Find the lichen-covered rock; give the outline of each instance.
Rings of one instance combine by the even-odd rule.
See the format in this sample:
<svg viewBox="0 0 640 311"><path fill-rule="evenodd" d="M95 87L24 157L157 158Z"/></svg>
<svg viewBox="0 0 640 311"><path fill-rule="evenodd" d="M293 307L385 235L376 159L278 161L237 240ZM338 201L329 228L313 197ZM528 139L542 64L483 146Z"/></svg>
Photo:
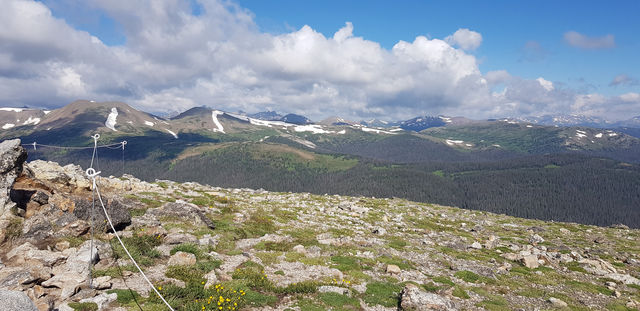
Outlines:
<svg viewBox="0 0 640 311"><path fill-rule="evenodd" d="M94 208L93 206L91 198L86 198L74 197L73 215L79 219L89 222L91 222L92 217L94 217L94 230L106 232L107 231L111 231L111 228L107 222L101 204L96 200ZM131 224L131 216L128 208L116 199L107 199L103 197L103 201L108 214L116 230L122 230Z"/></svg>
<svg viewBox="0 0 640 311"><path fill-rule="evenodd" d="M431 293L422 290L416 285L409 283L404 288L401 294L401 300L400 305L403 310L412 311L435 310L457 310L454 303L447 298Z"/></svg>
<svg viewBox="0 0 640 311"><path fill-rule="evenodd" d="M3 311L36 311L38 310L32 300L23 292L3 290L0 290L0 305Z"/></svg>
<svg viewBox="0 0 640 311"><path fill-rule="evenodd" d="M196 262L196 256L193 254L180 251L179 251L172 255L169 260L168 263L169 266L174 265L194 265Z"/></svg>
<svg viewBox="0 0 640 311"><path fill-rule="evenodd" d="M68 187L74 190L77 189L88 190L91 186L91 182L87 177L84 170L78 165L70 164L62 167L57 163L48 161L36 160L30 162L26 165L33 174L35 178L44 181L59 185Z"/></svg>
<svg viewBox="0 0 640 311"><path fill-rule="evenodd" d="M151 216L160 217L178 217L183 220L191 220L194 225L199 226L205 226L211 229L215 229L215 225L197 205L179 200L175 202L170 202L165 204L159 208L151 209L147 211Z"/></svg>
<svg viewBox="0 0 640 311"><path fill-rule="evenodd" d="M27 152L21 145L20 139L16 139L12 140L7 140L0 143L0 216L8 210L14 205L10 199L10 190L16 179L21 173L23 169L23 164L27 157Z"/></svg>

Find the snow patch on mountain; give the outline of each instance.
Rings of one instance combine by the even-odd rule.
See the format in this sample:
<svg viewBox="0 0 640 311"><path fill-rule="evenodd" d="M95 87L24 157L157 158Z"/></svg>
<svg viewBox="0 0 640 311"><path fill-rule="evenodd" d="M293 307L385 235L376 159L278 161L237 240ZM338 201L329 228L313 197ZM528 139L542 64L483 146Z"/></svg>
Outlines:
<svg viewBox="0 0 640 311"><path fill-rule="evenodd" d="M4 125L3 124L2 129L9 129L15 127L15 124L9 123L8 123Z"/></svg>
<svg viewBox="0 0 640 311"><path fill-rule="evenodd" d="M217 128L218 129L213 129L214 132L218 132L225 133L222 125L219 121L217 117L219 115L225 114L224 113L224 112L216 110L213 110L212 113L212 119Z"/></svg>
<svg viewBox="0 0 640 311"><path fill-rule="evenodd" d="M155 123L148 121L144 121L145 125L152 127L153 127Z"/></svg>
<svg viewBox="0 0 640 311"><path fill-rule="evenodd" d="M6 107L4 108L0 108L0 111L10 111L17 112L21 112L25 109L18 108Z"/></svg>
<svg viewBox="0 0 640 311"><path fill-rule="evenodd" d="M321 126L317 125L299 125L301 126L297 126L293 129L297 132L311 132L315 134L333 133L334 132L324 130Z"/></svg>
<svg viewBox="0 0 640 311"><path fill-rule="evenodd" d="M168 129L165 129L166 131L170 133L170 134L174 136L174 138L178 139L178 135L174 132Z"/></svg>
<svg viewBox="0 0 640 311"><path fill-rule="evenodd" d="M105 123L105 126L110 129L114 131L116 131L115 127L118 114L117 108L113 107L111 110L110 114L109 114Z"/></svg>
<svg viewBox="0 0 640 311"><path fill-rule="evenodd" d="M271 127L276 126L294 126L280 121L271 121L256 119L252 118L248 118L248 120L251 124L261 126Z"/></svg>
<svg viewBox="0 0 640 311"><path fill-rule="evenodd" d="M465 142L461 140L451 140L448 139L444 141L449 145L455 145L462 144Z"/></svg>
<svg viewBox="0 0 640 311"><path fill-rule="evenodd" d="M373 132L379 134L389 134L393 135L398 133L394 133L394 132L377 129L370 128L364 127L363 127L360 129L365 132Z"/></svg>
<svg viewBox="0 0 640 311"><path fill-rule="evenodd" d="M23 125L27 125L31 124L36 125L42 120L39 118L34 118L30 116L29 117L23 124Z"/></svg>

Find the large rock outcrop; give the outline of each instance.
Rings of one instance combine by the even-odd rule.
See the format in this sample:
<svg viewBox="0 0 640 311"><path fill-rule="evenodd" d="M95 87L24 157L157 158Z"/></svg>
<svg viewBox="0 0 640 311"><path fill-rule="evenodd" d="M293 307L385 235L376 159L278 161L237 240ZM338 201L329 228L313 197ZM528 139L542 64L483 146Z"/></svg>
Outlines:
<svg viewBox="0 0 640 311"><path fill-rule="evenodd" d="M0 216L8 210L15 204L10 199L10 190L16 179L22 172L23 164L27 158L27 152L21 145L20 139L16 139L12 140L7 140L0 143Z"/></svg>

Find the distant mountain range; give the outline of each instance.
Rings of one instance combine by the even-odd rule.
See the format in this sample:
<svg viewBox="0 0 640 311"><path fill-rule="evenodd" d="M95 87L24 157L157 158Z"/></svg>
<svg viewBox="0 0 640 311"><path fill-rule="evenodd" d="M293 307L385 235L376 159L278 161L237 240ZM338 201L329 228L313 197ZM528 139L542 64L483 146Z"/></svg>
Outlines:
<svg viewBox="0 0 640 311"><path fill-rule="evenodd" d="M195 107L170 118L164 118L135 109L124 103L78 101L51 111L22 108L0 108L0 139L21 138L25 145L40 144L35 150L29 146L29 159L44 159L66 164L88 164L92 155L89 149L51 149L44 145L67 146L92 146L91 135L99 132L101 144L128 141L125 150L119 148L100 150L99 169L105 174L129 173L149 181L166 178L229 187L263 188L270 190L406 198L420 201L509 214L516 216L600 224L623 223L640 228L640 196L640 148L639 127L614 127L636 124L640 117L602 127L600 119L547 117L536 119L473 120L462 117L422 116L399 122L372 120L357 122L335 116L316 123L301 115L282 115L272 111L249 115L222 111L206 107Z"/></svg>

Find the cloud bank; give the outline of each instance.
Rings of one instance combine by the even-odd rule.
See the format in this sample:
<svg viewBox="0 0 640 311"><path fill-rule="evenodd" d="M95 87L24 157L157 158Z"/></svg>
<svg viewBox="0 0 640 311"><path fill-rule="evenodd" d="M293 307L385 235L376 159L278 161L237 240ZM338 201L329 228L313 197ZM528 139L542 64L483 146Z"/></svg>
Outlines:
<svg viewBox="0 0 640 311"><path fill-rule="evenodd" d="M92 34L76 29L64 20L55 17L44 3L27 0L8 0L0 15L0 106L20 106L59 107L76 99L113 100L123 101L143 110L158 113L184 110L194 106L205 105L225 110L255 112L267 109L303 114L317 120L335 114L354 119L376 117L386 119L402 119L421 114L463 115L478 118L554 113L591 113L606 111L611 117L626 116L628 112L603 109L615 103L630 109L640 110L640 99L632 93L618 97L605 97L594 94L578 94L541 78L530 80L514 76L505 71L481 73L475 56L466 52L480 47L483 38L479 33L461 28L443 40L418 36L411 42L400 41L390 49L383 49L379 43L353 35L354 25L348 22L331 37L327 37L308 26L280 35L261 33L250 12L228 1L199 1L200 11L195 15L188 0L131 1L127 0L91 0L71 3L106 14L118 24L127 40L123 45L109 46Z"/></svg>

